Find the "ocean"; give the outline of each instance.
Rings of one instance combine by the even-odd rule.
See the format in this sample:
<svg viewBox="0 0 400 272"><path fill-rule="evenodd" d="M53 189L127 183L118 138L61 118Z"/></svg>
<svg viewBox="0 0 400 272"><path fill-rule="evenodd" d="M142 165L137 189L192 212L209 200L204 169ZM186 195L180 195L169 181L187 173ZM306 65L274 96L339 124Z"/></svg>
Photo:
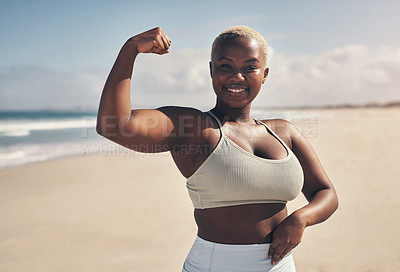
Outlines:
<svg viewBox="0 0 400 272"><path fill-rule="evenodd" d="M126 149L111 142L98 135L95 130L96 122L96 112L76 112L54 111L0 111L0 169L62 157L80 155L105 155L126 153ZM316 113L311 112L284 110L275 111L260 109L256 109L252 111L252 116L256 118L281 118L289 120L302 119L311 120L308 126L313 127L317 117Z"/></svg>
<svg viewBox="0 0 400 272"><path fill-rule="evenodd" d="M102 142L104 140L95 132L96 118L96 112L74 112L52 111L0 111L0 169L29 163L47 160L60 157L83 154L90 152L89 148Z"/></svg>

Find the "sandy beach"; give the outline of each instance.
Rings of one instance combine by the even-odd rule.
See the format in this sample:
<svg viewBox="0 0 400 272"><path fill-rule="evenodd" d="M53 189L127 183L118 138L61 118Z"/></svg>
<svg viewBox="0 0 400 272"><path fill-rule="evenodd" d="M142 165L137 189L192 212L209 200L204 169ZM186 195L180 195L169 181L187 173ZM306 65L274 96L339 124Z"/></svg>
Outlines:
<svg viewBox="0 0 400 272"><path fill-rule="evenodd" d="M0 272L61 272L77 271L82 272L179 271L196 234L191 203L185 187L185 179L181 176L169 155L165 153L156 155L116 152L111 149L94 154L60 159L0 170ZM312 144L337 190L340 202L339 210L326 222L306 229L302 243L293 251L298 272L371 271L400 271L400 236L398 232L400 221L400 203L398 195L400 188L400 125L400 107L388 108L353 108L308 110L315 113L315 119L299 119L295 122ZM307 203L302 196L288 204L291 211Z"/></svg>

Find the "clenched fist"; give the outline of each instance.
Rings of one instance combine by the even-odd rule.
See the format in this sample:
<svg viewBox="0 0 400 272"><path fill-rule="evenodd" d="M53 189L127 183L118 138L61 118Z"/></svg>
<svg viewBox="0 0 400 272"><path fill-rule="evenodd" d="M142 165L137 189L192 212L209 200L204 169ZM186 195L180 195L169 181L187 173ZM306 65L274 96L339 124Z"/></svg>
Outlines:
<svg viewBox="0 0 400 272"><path fill-rule="evenodd" d="M171 41L167 35L158 27L147 31L140 34L134 36L127 41L127 44L134 45L138 53L150 53L161 54L159 55L165 54L169 52L169 48L171 44Z"/></svg>

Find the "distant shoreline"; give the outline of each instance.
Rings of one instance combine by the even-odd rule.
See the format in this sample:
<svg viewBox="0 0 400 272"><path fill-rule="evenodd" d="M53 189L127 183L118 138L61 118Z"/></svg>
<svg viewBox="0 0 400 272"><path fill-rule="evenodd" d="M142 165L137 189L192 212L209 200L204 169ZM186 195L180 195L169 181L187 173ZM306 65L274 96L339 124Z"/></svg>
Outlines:
<svg viewBox="0 0 400 272"><path fill-rule="evenodd" d="M317 109L321 110L328 109L350 109L355 108L353 109L372 108L394 108L399 107L400 109L400 101L392 101L394 102L380 103L376 103L354 104L349 103L339 104L330 105L302 106L290 106L284 107L286 106L279 107L281 106L273 107L253 107L253 109L263 109L267 108L273 110L312 110Z"/></svg>
<svg viewBox="0 0 400 272"><path fill-rule="evenodd" d="M382 103L372 102L360 104L345 103L339 104L313 105L293 106L253 106L252 109L259 110L259 109L282 110L303 110L326 109L340 109L347 108L345 109L354 108L389 108L400 107L400 100L396 101ZM9 109L0 109L0 114L9 112L14 113L19 112L24 113L24 112L47 113L62 113L66 114L71 113L80 114L97 115L97 109L88 109L82 110L74 108L70 109ZM135 108L139 109L152 108L157 108L163 105L143 106L144 105ZM190 107L190 105L175 105L178 106L183 106ZM201 106L197 108L202 108Z"/></svg>

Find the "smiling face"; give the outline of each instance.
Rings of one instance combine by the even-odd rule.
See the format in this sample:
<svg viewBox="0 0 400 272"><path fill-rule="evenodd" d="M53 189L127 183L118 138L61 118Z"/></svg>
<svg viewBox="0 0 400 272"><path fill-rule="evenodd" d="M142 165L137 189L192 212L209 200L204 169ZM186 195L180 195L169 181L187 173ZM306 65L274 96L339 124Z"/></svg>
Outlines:
<svg viewBox="0 0 400 272"><path fill-rule="evenodd" d="M214 59L210 63L210 71L214 90L217 96L218 102L222 103L233 108L242 108L250 104L258 94L262 85L265 81L268 74L268 68L266 68L264 53L262 48L255 39L244 37L236 37L238 38L224 40L216 50Z"/></svg>

